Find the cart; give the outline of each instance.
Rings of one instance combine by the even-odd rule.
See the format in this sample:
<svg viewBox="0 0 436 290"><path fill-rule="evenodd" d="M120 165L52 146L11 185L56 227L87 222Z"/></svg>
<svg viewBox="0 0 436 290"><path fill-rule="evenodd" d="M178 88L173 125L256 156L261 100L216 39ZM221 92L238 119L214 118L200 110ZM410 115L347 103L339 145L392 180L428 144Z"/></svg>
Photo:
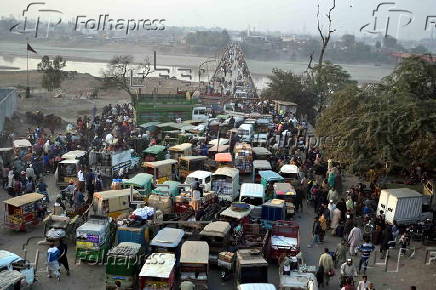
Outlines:
<svg viewBox="0 0 436 290"><path fill-rule="evenodd" d="M266 240L264 251L265 256L269 261L273 262L277 262L281 256L296 256L300 251L300 239L299 226L295 222L291 221L282 221L277 221L272 224L272 229L269 233Z"/></svg>
<svg viewBox="0 0 436 290"><path fill-rule="evenodd" d="M37 193L30 193L19 196L14 197L5 201L4 224L9 229L21 231L25 231L27 226L30 224L34 225L38 225L44 218L46 211L46 206L43 202L44 195Z"/></svg>

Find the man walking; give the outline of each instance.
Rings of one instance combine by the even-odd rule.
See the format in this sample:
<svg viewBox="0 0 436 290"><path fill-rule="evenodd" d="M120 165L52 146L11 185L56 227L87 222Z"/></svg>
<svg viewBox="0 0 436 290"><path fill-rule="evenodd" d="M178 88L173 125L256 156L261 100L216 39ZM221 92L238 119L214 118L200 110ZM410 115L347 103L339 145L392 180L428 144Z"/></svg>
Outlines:
<svg viewBox="0 0 436 290"><path fill-rule="evenodd" d="M48 278L53 278L53 274L59 281L60 279L60 268L58 260L60 255L60 253L59 249L55 246L53 242L51 242L47 253L47 262Z"/></svg>
<svg viewBox="0 0 436 290"><path fill-rule="evenodd" d="M66 275L69 276L70 274L70 270L67 258L67 245L65 244L63 239L60 239L58 248L60 252L60 256L58 260L60 264L61 264L65 267L66 271Z"/></svg>
<svg viewBox="0 0 436 290"><path fill-rule="evenodd" d="M322 266L324 270L324 281L325 281L327 286L328 286L330 278L330 277L334 275L334 265L332 257L329 253L329 251L327 247L326 249L325 247L323 255L322 253L319 260L319 266Z"/></svg>
<svg viewBox="0 0 436 290"><path fill-rule="evenodd" d="M357 248L361 243L363 238L363 234L361 229L355 224L352 230L350 232L348 236L348 242L350 246L350 255L352 255L352 256L357 254Z"/></svg>
<svg viewBox="0 0 436 290"><path fill-rule="evenodd" d="M366 238L364 243L359 247L359 251L361 252L361 257L359 263L359 273L360 273L362 265L364 266L364 274L366 274L366 271L368 264L369 259L372 252L375 248L373 244L371 242L370 243L368 238Z"/></svg>

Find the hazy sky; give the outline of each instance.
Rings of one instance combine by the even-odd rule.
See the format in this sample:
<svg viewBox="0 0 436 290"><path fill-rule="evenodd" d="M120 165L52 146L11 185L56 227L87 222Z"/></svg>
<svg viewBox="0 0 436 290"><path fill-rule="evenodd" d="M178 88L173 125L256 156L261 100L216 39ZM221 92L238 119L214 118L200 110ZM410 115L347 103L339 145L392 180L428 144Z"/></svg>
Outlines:
<svg viewBox="0 0 436 290"><path fill-rule="evenodd" d="M318 0L176 0L35 0L32 2L45 2L45 9L57 9L63 12L66 21L78 15L84 15L90 18L98 18L98 14L109 14L111 18L151 18L166 19L166 26L199 26L214 27L218 26L226 29L243 30L249 27L265 31L277 31L299 33L316 33L316 9ZM378 13L378 29L385 30L387 15L391 16L389 28L389 34L403 39L431 37L431 30L425 31L426 20L427 16L433 16L433 22L436 22L436 0L387 0L396 5L384 5ZM334 26L339 34L350 33L359 36L371 35L367 32L359 32L360 27L368 23L372 23L366 30L373 30L374 19L372 13L379 3L384 3L378 0L337 0L337 8L334 12ZM11 15L22 18L21 14L23 9L33 1L17 0L0 0L0 16L6 16ZM332 0L321 0L321 14L325 14ZM404 9L411 12L389 11L389 9ZM28 15L36 15L36 9L43 6L33 6L36 8ZM403 27L408 21L412 18L411 23ZM321 18L323 23L326 18Z"/></svg>

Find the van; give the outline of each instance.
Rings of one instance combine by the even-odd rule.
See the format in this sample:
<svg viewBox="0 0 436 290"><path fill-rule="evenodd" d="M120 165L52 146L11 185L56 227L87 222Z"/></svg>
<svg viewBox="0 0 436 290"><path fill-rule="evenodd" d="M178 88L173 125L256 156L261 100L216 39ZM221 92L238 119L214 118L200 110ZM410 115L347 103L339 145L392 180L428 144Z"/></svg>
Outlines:
<svg viewBox="0 0 436 290"><path fill-rule="evenodd" d="M392 224L394 220L399 224L409 224L414 223L420 220L422 215L423 196L416 191L408 188L399 188L397 189L385 189L381 190L379 201L377 208L377 215L385 215L385 219L387 223Z"/></svg>

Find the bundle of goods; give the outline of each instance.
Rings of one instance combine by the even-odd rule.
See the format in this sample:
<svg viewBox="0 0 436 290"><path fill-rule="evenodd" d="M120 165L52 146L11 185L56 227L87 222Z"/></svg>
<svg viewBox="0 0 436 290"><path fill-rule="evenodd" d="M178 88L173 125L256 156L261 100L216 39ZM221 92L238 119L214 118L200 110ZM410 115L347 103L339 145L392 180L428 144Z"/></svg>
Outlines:
<svg viewBox="0 0 436 290"><path fill-rule="evenodd" d="M169 196L153 194L149 196L148 201L148 205L153 208L157 210L161 210L163 214L168 214L172 213L173 209L173 207L172 198Z"/></svg>
<svg viewBox="0 0 436 290"><path fill-rule="evenodd" d="M131 217L133 219L138 219L147 220L153 217L154 213L155 213L155 209L151 207L146 207L140 208L135 209L132 214Z"/></svg>
<svg viewBox="0 0 436 290"><path fill-rule="evenodd" d="M122 188L122 179L114 179L112 180L111 189L114 190L121 190Z"/></svg>
<svg viewBox="0 0 436 290"><path fill-rule="evenodd" d="M58 229L52 228L47 231L46 236L47 240L55 240L63 238L67 235L66 234L65 230L62 229Z"/></svg>

